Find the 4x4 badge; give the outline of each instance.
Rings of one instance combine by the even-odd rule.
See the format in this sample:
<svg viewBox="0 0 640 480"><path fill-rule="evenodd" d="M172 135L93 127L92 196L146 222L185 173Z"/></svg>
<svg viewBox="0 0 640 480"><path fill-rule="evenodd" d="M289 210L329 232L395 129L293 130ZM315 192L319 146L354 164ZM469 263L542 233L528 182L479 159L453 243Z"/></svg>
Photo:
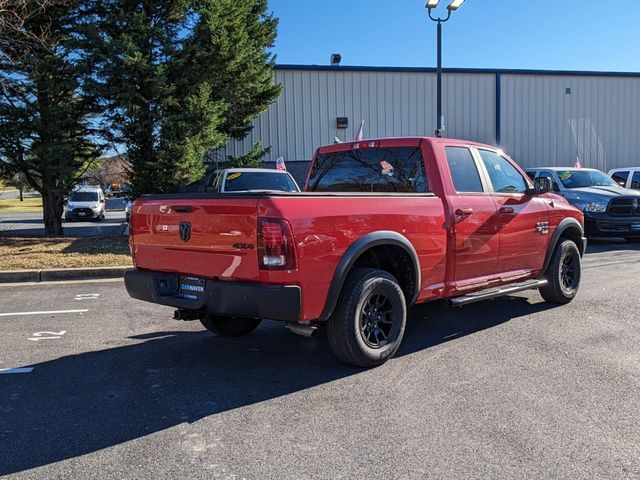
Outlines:
<svg viewBox="0 0 640 480"><path fill-rule="evenodd" d="M544 234L548 234L549 232L549 222L538 222L536 225L536 231L539 233Z"/></svg>

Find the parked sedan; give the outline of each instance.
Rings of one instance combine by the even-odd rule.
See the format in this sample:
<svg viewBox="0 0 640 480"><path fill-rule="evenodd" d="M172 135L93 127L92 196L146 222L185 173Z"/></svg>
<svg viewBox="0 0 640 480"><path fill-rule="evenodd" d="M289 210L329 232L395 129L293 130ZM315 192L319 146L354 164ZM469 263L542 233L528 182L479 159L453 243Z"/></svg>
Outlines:
<svg viewBox="0 0 640 480"><path fill-rule="evenodd" d="M640 240L640 192L622 187L603 172L594 169L578 168L541 167L526 170L530 178L551 177L554 191L565 198L575 206L584 212L585 230L587 235L599 237L623 237L630 241Z"/></svg>
<svg viewBox="0 0 640 480"><path fill-rule="evenodd" d="M640 167L633 167L629 168L614 169L609 171L609 176L618 184L623 187L632 189L636 190L640 190Z"/></svg>

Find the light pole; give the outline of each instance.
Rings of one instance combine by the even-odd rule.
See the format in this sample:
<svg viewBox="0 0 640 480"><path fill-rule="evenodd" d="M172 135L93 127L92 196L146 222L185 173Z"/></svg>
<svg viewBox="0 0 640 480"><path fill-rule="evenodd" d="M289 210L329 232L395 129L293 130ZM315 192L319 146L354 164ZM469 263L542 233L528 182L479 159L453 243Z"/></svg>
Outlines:
<svg viewBox="0 0 640 480"><path fill-rule="evenodd" d="M425 6L428 11L429 18L433 21L437 22L437 102L436 125L435 135L440 138L445 128L444 121L444 117L442 111L442 54L441 50L442 30L442 23L446 22L451 18L451 13L459 8L463 4L465 0L453 0L447 7L447 15L445 18L435 17L432 14L432 10L438 6L440 0L428 0Z"/></svg>

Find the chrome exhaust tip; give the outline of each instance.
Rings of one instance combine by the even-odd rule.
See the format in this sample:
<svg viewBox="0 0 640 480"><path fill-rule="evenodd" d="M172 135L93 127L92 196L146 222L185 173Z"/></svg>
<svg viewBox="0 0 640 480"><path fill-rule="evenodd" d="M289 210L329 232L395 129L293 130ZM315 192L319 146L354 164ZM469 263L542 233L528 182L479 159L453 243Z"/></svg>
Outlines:
<svg viewBox="0 0 640 480"><path fill-rule="evenodd" d="M309 338L311 337L318 327L317 326L298 324L300 323L287 322L286 326L292 333Z"/></svg>

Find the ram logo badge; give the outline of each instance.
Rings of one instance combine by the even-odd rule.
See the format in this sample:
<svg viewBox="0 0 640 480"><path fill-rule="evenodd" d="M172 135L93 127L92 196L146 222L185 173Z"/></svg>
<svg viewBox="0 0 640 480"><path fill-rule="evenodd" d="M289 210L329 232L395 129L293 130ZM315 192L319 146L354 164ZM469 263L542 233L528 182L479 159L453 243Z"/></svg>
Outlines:
<svg viewBox="0 0 640 480"><path fill-rule="evenodd" d="M179 225L179 231L180 237L183 242L188 242L191 236L191 224L188 222L181 222Z"/></svg>

